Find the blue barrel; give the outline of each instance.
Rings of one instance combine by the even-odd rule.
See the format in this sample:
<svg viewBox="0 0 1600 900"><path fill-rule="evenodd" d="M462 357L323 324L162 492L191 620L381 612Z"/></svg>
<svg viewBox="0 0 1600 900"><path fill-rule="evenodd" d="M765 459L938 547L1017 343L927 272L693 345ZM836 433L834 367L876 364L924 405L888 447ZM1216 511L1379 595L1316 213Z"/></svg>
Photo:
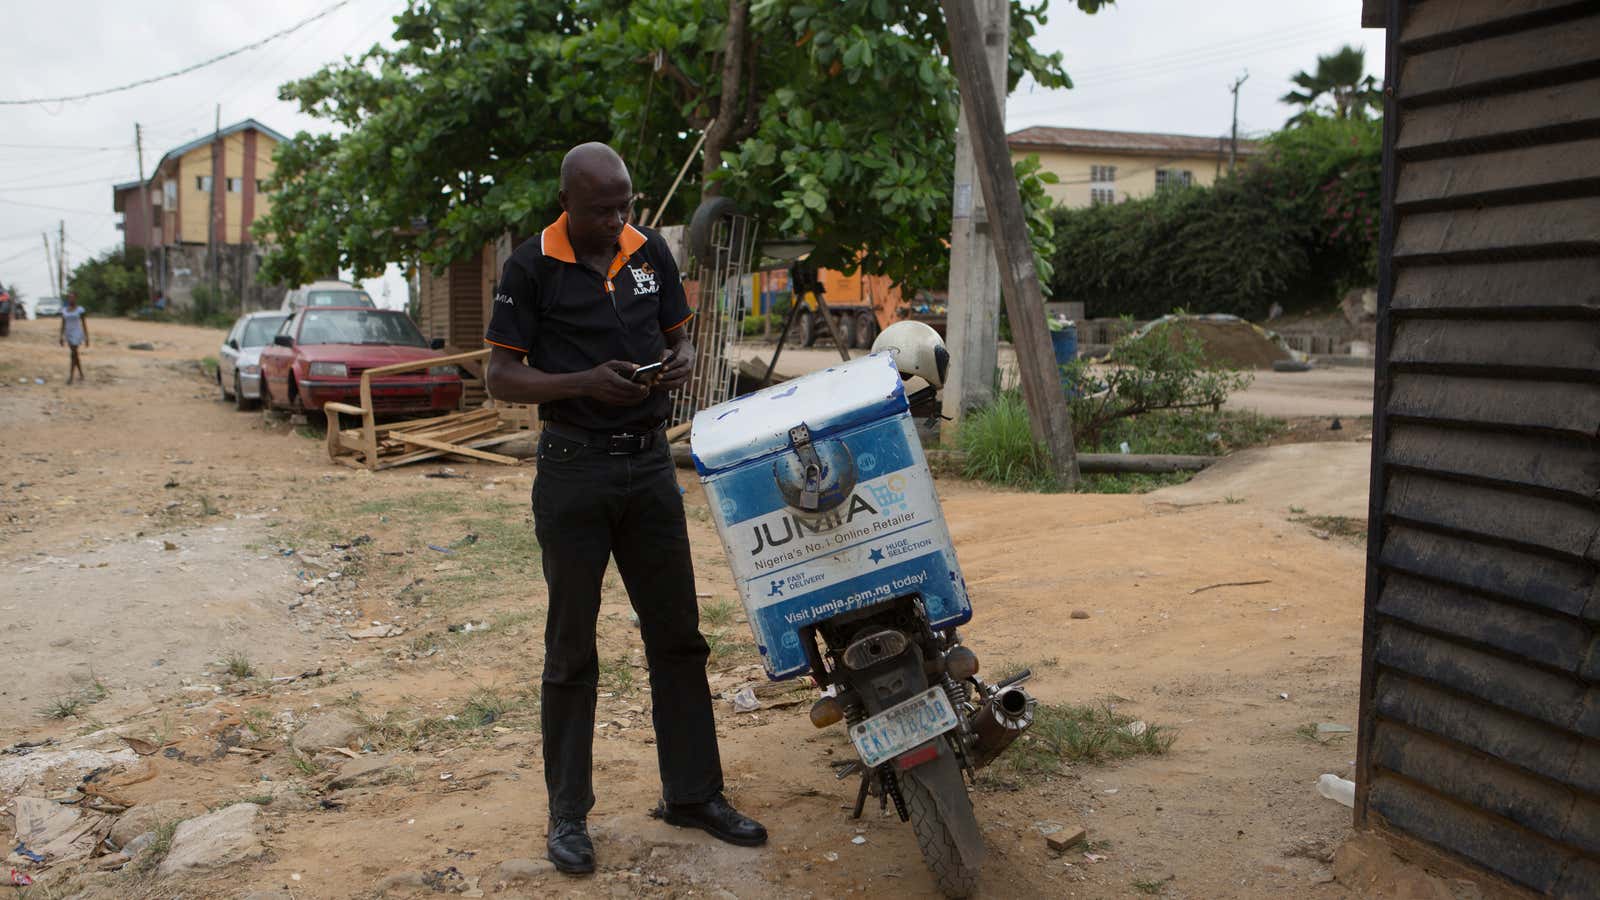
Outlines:
<svg viewBox="0 0 1600 900"><path fill-rule="evenodd" d="M1069 363L1076 358L1078 346L1077 329L1075 324L1051 330L1051 338L1055 360L1059 366Z"/></svg>

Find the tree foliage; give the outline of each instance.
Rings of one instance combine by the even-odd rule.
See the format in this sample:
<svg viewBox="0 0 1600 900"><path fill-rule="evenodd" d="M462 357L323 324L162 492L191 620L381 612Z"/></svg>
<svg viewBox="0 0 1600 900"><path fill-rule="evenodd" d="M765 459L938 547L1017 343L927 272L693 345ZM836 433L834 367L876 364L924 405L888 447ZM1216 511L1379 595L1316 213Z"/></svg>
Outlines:
<svg viewBox="0 0 1600 900"><path fill-rule="evenodd" d="M118 247L77 265L69 275L68 288L77 293L79 303L88 311L104 315L125 315L143 307L150 302L143 249Z"/></svg>
<svg viewBox="0 0 1600 900"><path fill-rule="evenodd" d="M529 235L555 217L558 162L567 148L585 140L607 140L628 159L642 211L666 206L663 222L684 221L707 189L723 192L763 219L765 232L807 237L818 245L817 263L848 268L856 262L913 286L934 284L944 269L958 99L938 0L422 0L395 18L395 48L376 47L281 88L281 96L340 129L338 136L300 134L279 149L273 208L256 232L273 245L263 277L294 282L339 268L370 276L386 263L417 258L435 267L470 254L505 231ZM1069 86L1060 55L1039 53L1030 43L1048 4L1012 4L1010 82L1027 75L1046 86ZM703 132L706 157L668 203L668 187ZM1078 0L1078 7L1090 13L1111 0Z"/></svg>
<svg viewBox="0 0 1600 900"><path fill-rule="evenodd" d="M1290 77L1299 90L1291 91L1280 98L1280 102L1300 106L1301 110L1288 121L1291 126L1314 116L1330 116L1337 119L1365 119L1369 110L1382 111L1382 94L1373 77L1365 74L1365 50L1345 45L1332 54L1319 56L1313 73L1301 71Z"/></svg>
<svg viewBox="0 0 1600 900"><path fill-rule="evenodd" d="M1275 302L1294 309L1331 301L1347 288L1370 284L1376 276L1377 234L1381 168L1381 122L1313 117L1266 139L1267 153L1211 187L1174 188L1126 203L1053 211L1056 244L1051 291L1054 300L1084 300L1090 316L1128 315L1145 320L1182 308L1197 313L1228 313L1261 319Z"/></svg>

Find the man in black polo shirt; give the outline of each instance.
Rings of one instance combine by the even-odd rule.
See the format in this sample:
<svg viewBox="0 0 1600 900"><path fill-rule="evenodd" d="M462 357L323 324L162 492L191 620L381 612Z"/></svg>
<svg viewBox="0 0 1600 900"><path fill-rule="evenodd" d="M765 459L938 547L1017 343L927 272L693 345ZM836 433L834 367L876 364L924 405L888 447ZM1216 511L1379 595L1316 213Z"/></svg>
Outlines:
<svg viewBox="0 0 1600 900"><path fill-rule="evenodd" d="M674 825L697 827L733 844L759 845L767 831L726 802L705 668L709 650L699 630L694 580L682 500L663 425L671 410L670 392L688 381L695 353L684 327L691 317L675 261L659 234L629 225L633 185L621 157L604 144L590 143L572 149L562 162L559 201L565 213L539 235L518 247L504 267L486 338L491 347L488 388L498 400L539 404L542 426L533 496L534 519L549 593L541 703L544 763L550 810L547 855L563 873L591 873L596 862L584 819L593 805L591 762L598 669L595 634L604 571L613 556L639 619L646 650L663 799L655 814ZM633 379L642 363L666 362L649 384Z"/></svg>

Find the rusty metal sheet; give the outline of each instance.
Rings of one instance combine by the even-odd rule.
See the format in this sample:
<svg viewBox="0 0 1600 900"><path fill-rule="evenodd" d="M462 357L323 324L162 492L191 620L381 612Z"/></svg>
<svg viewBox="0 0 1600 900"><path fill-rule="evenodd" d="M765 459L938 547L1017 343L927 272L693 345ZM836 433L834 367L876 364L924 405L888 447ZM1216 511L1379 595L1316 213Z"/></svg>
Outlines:
<svg viewBox="0 0 1600 900"><path fill-rule="evenodd" d="M1580 381L1600 367L1600 321L1575 320L1517 321L1486 319L1458 320L1432 318L1398 321L1388 361L1394 366L1473 366L1521 369L1510 376L1569 377Z"/></svg>
<svg viewBox="0 0 1600 900"><path fill-rule="evenodd" d="M1510 764L1593 794L1600 794L1600 745L1563 730L1394 673L1386 673L1377 678L1376 711L1382 717L1448 738Z"/></svg>
<svg viewBox="0 0 1600 900"><path fill-rule="evenodd" d="M1559 249L1568 252L1600 252L1600 196L1578 198L1486 208L1409 214L1398 221L1393 253L1397 261L1410 257L1490 253L1516 254Z"/></svg>
<svg viewBox="0 0 1600 900"><path fill-rule="evenodd" d="M1416 631L1389 621L1381 626L1376 651L1376 662L1491 703L1594 738L1600 738L1600 695L1595 688L1568 677L1536 669L1506 657Z"/></svg>
<svg viewBox="0 0 1600 900"><path fill-rule="evenodd" d="M1502 428L1535 428L1563 431L1587 437L1600 436L1600 385L1580 383L1511 381L1506 379L1402 372L1393 374L1386 412L1392 416Z"/></svg>
<svg viewBox="0 0 1600 900"><path fill-rule="evenodd" d="M1492 763L1427 734L1381 723L1374 736L1373 762L1439 792L1484 811L1502 817L1583 852L1600 854L1600 805L1593 796L1506 766Z"/></svg>
<svg viewBox="0 0 1600 900"><path fill-rule="evenodd" d="M1409 162L1402 165L1396 187L1396 204L1403 207L1424 203L1464 208L1481 202L1493 195L1542 193L1548 195L1565 186L1576 188L1600 180L1593 161L1600 153L1600 139L1590 139L1504 150L1465 156L1454 156Z"/></svg>
<svg viewBox="0 0 1600 900"><path fill-rule="evenodd" d="M1391 574L1386 578L1378 603L1379 612L1414 626L1511 653L1531 661L1579 676L1595 638L1594 629L1581 622L1405 575Z"/></svg>
<svg viewBox="0 0 1600 900"><path fill-rule="evenodd" d="M1552 77L1556 73L1600 59L1600 17L1580 19L1429 51L1408 54L1402 64L1399 95L1403 104L1413 103L1433 95L1474 90L1487 90L1507 82L1523 81L1538 77Z"/></svg>
<svg viewBox="0 0 1600 900"><path fill-rule="evenodd" d="M1408 421L1393 423L1383 458L1389 466L1422 470L1571 494L1574 499L1591 500L1600 496L1600 456L1591 440L1558 435L1509 433L1432 425L1424 422Z"/></svg>
<svg viewBox="0 0 1600 900"><path fill-rule="evenodd" d="M1440 529L1473 534L1545 549L1579 559L1597 551L1596 539L1600 534L1600 512L1591 505L1444 480L1416 473L1394 472L1388 476L1385 514Z"/></svg>
<svg viewBox="0 0 1600 900"><path fill-rule="evenodd" d="M1594 566L1581 562L1556 559L1526 551L1479 542L1463 536L1425 531L1399 522L1386 527L1379 560L1383 567L1424 577L1455 582L1485 593L1496 594L1573 616L1582 616L1592 623L1600 623L1600 608L1591 614L1585 610L1597 588Z"/></svg>
<svg viewBox="0 0 1600 900"><path fill-rule="evenodd" d="M1398 273L1390 308L1395 311L1441 314L1452 311L1483 314L1491 310L1507 314L1540 310L1568 310L1577 314L1591 314L1600 308L1600 258L1505 261L1404 267ZM1593 100L1600 111L1600 80Z"/></svg>

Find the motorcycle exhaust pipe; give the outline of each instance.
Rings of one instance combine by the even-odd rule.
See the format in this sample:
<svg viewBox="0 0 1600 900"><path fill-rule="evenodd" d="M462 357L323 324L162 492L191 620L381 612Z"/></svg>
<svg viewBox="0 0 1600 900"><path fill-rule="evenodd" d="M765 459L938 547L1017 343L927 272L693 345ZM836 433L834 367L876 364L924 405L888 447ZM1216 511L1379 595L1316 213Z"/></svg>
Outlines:
<svg viewBox="0 0 1600 900"><path fill-rule="evenodd" d="M969 724L976 739L971 755L974 768L982 767L995 759L1033 723L1036 700L1018 685L997 690L973 715Z"/></svg>

